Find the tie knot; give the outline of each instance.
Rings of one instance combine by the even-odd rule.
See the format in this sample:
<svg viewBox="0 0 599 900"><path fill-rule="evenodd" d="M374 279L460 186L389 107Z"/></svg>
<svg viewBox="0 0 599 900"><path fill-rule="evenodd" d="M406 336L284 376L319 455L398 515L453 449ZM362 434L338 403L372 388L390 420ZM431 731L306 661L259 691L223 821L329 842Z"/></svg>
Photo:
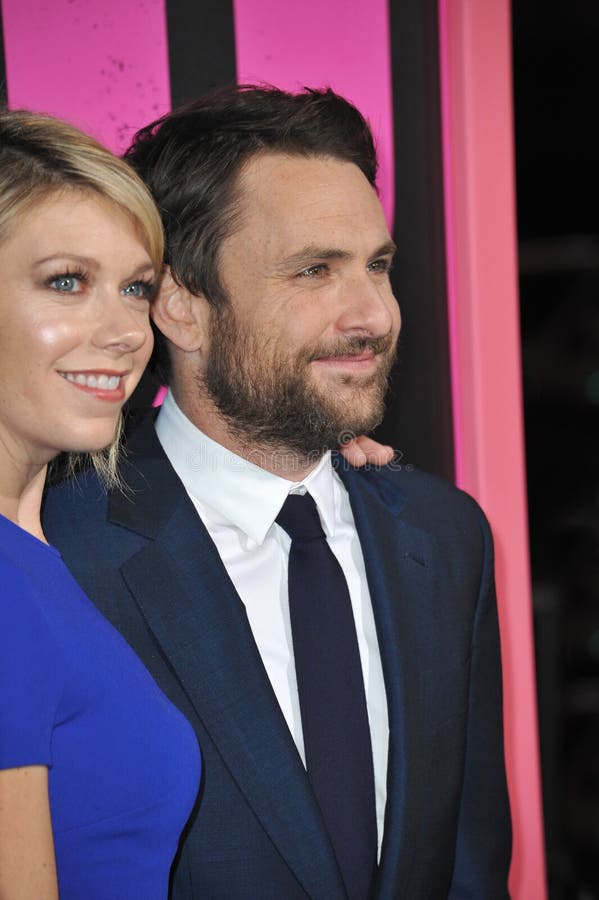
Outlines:
<svg viewBox="0 0 599 900"><path fill-rule="evenodd" d="M289 494L278 515L276 521L287 533L292 540L311 540L325 537L317 507L314 500L308 492L304 494Z"/></svg>

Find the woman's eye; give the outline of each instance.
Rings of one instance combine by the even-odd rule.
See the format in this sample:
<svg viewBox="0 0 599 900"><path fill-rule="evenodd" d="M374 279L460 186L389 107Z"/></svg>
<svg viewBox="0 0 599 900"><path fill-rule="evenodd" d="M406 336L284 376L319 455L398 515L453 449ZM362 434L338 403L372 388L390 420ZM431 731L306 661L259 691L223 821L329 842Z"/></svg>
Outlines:
<svg viewBox="0 0 599 900"><path fill-rule="evenodd" d="M137 281L128 285L123 289L122 293L128 296L144 299L150 299L154 296L155 290L155 282Z"/></svg>
<svg viewBox="0 0 599 900"><path fill-rule="evenodd" d="M51 279L46 283L53 289L62 293L78 293L81 289L81 277L73 275L64 274Z"/></svg>

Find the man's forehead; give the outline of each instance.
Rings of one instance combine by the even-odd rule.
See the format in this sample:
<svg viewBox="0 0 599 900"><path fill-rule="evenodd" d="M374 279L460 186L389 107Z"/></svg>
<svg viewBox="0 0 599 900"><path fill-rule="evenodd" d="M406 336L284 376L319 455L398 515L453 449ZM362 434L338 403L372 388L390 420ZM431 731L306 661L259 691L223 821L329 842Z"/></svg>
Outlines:
<svg viewBox="0 0 599 900"><path fill-rule="evenodd" d="M309 242L312 229L331 229L331 237L336 231L369 232L374 243L381 243L389 237L382 207L374 189L356 164L328 156L294 156L277 153L265 153L254 156L247 164L240 180L240 211L242 220L272 234L273 239L282 238L289 232L297 235L302 244ZM331 246L337 246L334 239Z"/></svg>
<svg viewBox="0 0 599 900"><path fill-rule="evenodd" d="M326 155L312 155L306 156L276 152L261 152L250 158L240 174L239 185L245 200L250 202L257 197L271 199L275 196L299 197L311 191L318 192L326 185L333 189L341 185L352 193L358 190L372 193L376 198L376 193L360 169L355 163Z"/></svg>

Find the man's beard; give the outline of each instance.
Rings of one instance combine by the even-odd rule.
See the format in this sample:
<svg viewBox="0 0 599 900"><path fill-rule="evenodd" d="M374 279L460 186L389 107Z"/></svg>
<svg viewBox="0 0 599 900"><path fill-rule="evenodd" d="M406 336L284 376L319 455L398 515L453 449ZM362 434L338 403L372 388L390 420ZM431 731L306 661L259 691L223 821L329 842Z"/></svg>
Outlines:
<svg viewBox="0 0 599 900"><path fill-rule="evenodd" d="M340 340L334 346L305 349L292 356L276 349L274 339L251 332L241 333L230 303L212 309L210 350L204 376L199 376L201 384L226 422L229 432L255 453L267 448L287 456L298 455L298 462L304 463L307 458L316 460L328 450L346 442L356 435L368 433L382 420L389 373L395 358L394 340L390 334L379 338L346 337ZM349 373L339 377L340 390L336 392L333 378L326 394L322 383L311 377L310 364L314 359L358 355L369 350L383 358L376 370L368 378Z"/></svg>

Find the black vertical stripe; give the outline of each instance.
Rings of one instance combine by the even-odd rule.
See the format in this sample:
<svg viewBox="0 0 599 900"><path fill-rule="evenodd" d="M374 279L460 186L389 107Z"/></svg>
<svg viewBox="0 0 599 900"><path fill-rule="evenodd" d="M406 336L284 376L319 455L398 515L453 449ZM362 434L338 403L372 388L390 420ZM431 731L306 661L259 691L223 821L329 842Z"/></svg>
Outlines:
<svg viewBox="0 0 599 900"><path fill-rule="evenodd" d="M445 259L437 6L436 0L390 0L396 178L395 205L395 240L398 246L398 258L394 276L394 285L401 309L403 322L398 366L393 378L391 396L385 421L377 432L378 437L402 450L404 461L452 479L454 470L449 351L445 273Z"/></svg>
<svg viewBox="0 0 599 900"><path fill-rule="evenodd" d="M169 62L171 86L171 101L174 108L213 89L235 83L236 79L236 65L232 0L204 0L200 3L187 0L167 0L166 5L169 49Z"/></svg>
<svg viewBox="0 0 599 900"><path fill-rule="evenodd" d="M193 2L189 0L166 0L171 100L171 107L175 108L209 91L235 83L236 79L236 65L232 0L205 0ZM149 406L159 386L155 377L147 370L129 402L129 409L133 410Z"/></svg>
<svg viewBox="0 0 599 900"><path fill-rule="evenodd" d="M0 7L0 109L6 108L7 102L6 77L5 57L4 46L4 37L1 4Z"/></svg>

